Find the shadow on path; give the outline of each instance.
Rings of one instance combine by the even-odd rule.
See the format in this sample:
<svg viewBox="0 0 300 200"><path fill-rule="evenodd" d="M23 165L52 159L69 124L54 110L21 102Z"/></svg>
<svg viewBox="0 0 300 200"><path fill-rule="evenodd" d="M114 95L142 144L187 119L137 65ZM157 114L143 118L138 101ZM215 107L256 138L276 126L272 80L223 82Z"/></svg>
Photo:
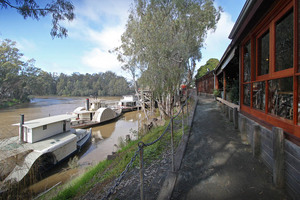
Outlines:
<svg viewBox="0 0 300 200"><path fill-rule="evenodd" d="M251 146L241 142L239 131L235 129L232 123L228 121L220 111L218 103L214 100L201 98L197 106L190 137L187 146L180 170L178 172L177 181L171 199L189 199L187 200L200 199L288 199L284 192L276 188L272 185L272 176L264 164L252 157Z"/></svg>

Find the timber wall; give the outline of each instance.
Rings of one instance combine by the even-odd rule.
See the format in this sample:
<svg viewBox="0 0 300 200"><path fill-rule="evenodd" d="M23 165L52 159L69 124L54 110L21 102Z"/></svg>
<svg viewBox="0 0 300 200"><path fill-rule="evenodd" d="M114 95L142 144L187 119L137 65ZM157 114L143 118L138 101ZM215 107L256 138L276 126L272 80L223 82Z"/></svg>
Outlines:
<svg viewBox="0 0 300 200"><path fill-rule="evenodd" d="M241 133L242 140L247 140L248 143L251 144L253 151L253 156L255 156L262 161L273 174L273 182L276 187L281 187L274 182L274 177L281 173L276 165L278 162L278 157L274 154L281 147L276 146L275 139L279 133L274 130L280 129L273 127L271 130L240 113L235 109L227 105L222 103L221 106L221 110L229 120L236 124L235 127L238 128ZM283 159L282 163L283 167L282 173L283 181L283 186L286 190L289 195L294 199L300 199L300 147L287 139L283 139Z"/></svg>

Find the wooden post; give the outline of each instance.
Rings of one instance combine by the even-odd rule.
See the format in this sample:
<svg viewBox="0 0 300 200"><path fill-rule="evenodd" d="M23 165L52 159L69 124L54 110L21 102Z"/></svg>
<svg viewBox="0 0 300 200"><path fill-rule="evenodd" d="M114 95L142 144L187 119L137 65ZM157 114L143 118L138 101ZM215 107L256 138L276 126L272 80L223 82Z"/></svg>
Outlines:
<svg viewBox="0 0 300 200"><path fill-rule="evenodd" d="M173 116L171 116L171 152L172 156L171 154L172 158L172 172L175 172L175 168L174 155L174 137L173 122Z"/></svg>
<svg viewBox="0 0 300 200"><path fill-rule="evenodd" d="M252 148L252 152L254 157L258 158L260 156L261 152L261 140L260 127L258 125L254 125L253 129L254 129L253 135Z"/></svg>
<svg viewBox="0 0 300 200"><path fill-rule="evenodd" d="M245 117L241 117L241 124L240 122L241 126L240 129L241 135L241 139L244 143L247 139L247 137L246 134L247 136L246 129L246 121Z"/></svg>
<svg viewBox="0 0 300 200"><path fill-rule="evenodd" d="M234 121L233 120L233 109L232 108L228 106L228 117L230 122Z"/></svg>
<svg viewBox="0 0 300 200"><path fill-rule="evenodd" d="M19 142L22 143L24 142L24 126L23 128L24 122L24 114L21 114L20 116L21 118L20 119L19 134Z"/></svg>
<svg viewBox="0 0 300 200"><path fill-rule="evenodd" d="M224 108L226 119L228 116L228 109L227 105L224 104Z"/></svg>
<svg viewBox="0 0 300 200"><path fill-rule="evenodd" d="M140 199L143 200L144 200L144 179L143 164L143 147L144 147L142 143L140 146L139 144L140 152Z"/></svg>
<svg viewBox="0 0 300 200"><path fill-rule="evenodd" d="M272 131L273 135L273 157L274 161L273 172L273 183L279 188L283 188L284 186L284 136L283 129L277 127L273 127Z"/></svg>
<svg viewBox="0 0 300 200"><path fill-rule="evenodd" d="M236 107L233 109L233 116L234 128L237 129L238 129L238 111Z"/></svg>

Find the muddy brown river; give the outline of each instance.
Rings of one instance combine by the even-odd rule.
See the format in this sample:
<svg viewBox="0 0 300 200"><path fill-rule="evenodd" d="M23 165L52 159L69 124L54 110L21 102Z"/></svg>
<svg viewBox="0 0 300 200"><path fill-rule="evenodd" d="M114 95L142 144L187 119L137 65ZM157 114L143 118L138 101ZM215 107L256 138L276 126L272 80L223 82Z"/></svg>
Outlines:
<svg viewBox="0 0 300 200"><path fill-rule="evenodd" d="M114 121L98 126L92 128L92 138L91 143L86 145L80 152L75 155L78 157L77 167L73 169L70 168L67 160L57 165L46 174L42 180L31 186L28 188L36 194L40 193L50 188L58 183L64 183L83 172L88 166L92 166L105 159L109 155L118 150L118 145L120 144L120 140L124 140L127 134L133 139L137 136L132 133L137 130L144 118L142 111L135 111L131 112L127 112ZM81 97L39 97L32 100L32 102L6 109L0 109L0 139L2 139L18 135L18 128L10 124L20 123L20 114L25 114L25 121L54 115L70 113L77 107L85 105L85 98ZM109 101L119 101L121 97L104 97L103 99Z"/></svg>

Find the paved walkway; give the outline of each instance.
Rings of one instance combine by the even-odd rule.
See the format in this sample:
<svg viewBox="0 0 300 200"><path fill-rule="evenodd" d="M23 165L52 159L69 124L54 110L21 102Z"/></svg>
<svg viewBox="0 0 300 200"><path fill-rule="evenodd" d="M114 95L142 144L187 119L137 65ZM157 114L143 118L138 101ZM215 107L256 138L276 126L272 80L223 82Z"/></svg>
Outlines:
<svg viewBox="0 0 300 200"><path fill-rule="evenodd" d="M264 164L252 157L251 146L241 142L239 131L234 128L232 123L221 113L217 102L210 99L205 99L201 98L197 107L194 119L191 133L180 169L177 175L177 180L172 195L171 199L184 199L188 200L201 199L270 199L274 200L279 199L288 199L282 190L273 187L272 182L272 176Z"/></svg>

